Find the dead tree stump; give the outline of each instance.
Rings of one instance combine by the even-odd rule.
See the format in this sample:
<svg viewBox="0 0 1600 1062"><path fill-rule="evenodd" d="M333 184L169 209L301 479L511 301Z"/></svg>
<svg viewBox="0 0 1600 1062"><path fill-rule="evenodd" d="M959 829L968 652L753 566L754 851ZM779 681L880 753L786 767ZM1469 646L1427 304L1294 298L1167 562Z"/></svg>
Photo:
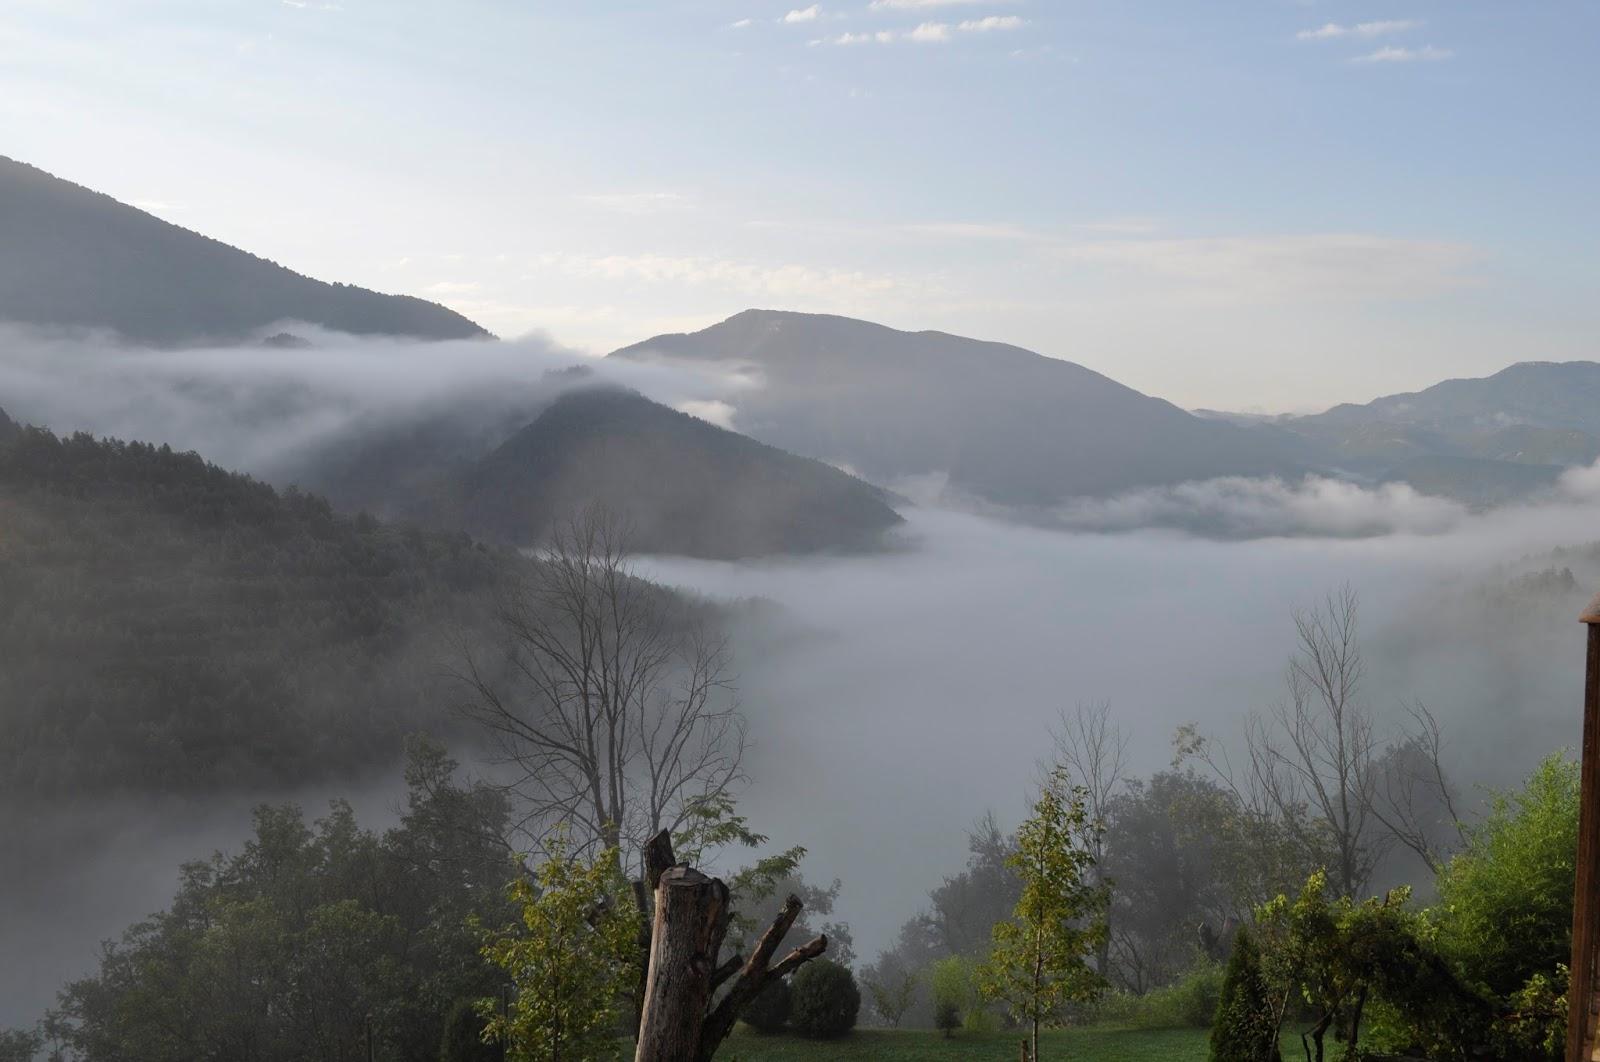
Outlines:
<svg viewBox="0 0 1600 1062"><path fill-rule="evenodd" d="M773 964L772 957L801 910L801 901L792 895L766 930L748 959L737 954L719 964L720 950L732 916L727 885L685 865L676 865L660 873L654 887L654 914L635 1062L708 1062L733 1027L745 1006L771 981L785 976L826 949L826 936L819 936ZM651 842L653 848L670 854L670 843L660 836ZM714 998L716 991L731 978L736 978L719 1000Z"/></svg>

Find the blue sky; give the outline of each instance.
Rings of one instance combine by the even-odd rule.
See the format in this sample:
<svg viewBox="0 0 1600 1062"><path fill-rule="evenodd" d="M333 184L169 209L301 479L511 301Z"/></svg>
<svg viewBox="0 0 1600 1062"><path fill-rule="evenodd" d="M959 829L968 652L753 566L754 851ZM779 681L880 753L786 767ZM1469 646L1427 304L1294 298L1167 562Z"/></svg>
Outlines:
<svg viewBox="0 0 1600 1062"><path fill-rule="evenodd" d="M1077 361L1184 406L1302 410L1491 371L1517 360L1593 358L1600 324L1595 61L1600 4L1502 0L855 0L817 3L704 0L656 3L363 0L7 0L0 24L0 151L313 275L438 298L507 336L539 329L576 348L598 352L662 331L697 328L752 305L838 313L1013 342Z"/></svg>

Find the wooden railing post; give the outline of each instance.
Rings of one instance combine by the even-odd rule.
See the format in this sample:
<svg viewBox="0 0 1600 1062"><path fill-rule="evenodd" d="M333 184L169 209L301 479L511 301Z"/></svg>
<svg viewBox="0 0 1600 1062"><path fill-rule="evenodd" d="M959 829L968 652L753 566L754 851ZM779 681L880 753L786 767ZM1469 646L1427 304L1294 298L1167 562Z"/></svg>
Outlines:
<svg viewBox="0 0 1600 1062"><path fill-rule="evenodd" d="M1587 627L1587 649L1582 746L1578 847L1576 857L1569 995L1569 1014L1566 1062L1590 1062L1592 1033L1591 1009L1594 992L1597 937L1597 917L1600 913L1595 890L1600 883L1600 792L1600 596L1595 597L1579 618Z"/></svg>

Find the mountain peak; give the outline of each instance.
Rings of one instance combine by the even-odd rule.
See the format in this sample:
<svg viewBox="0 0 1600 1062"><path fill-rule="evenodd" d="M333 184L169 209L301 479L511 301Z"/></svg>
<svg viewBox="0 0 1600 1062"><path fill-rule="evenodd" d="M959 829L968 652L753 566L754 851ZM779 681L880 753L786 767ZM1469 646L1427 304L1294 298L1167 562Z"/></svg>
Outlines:
<svg viewBox="0 0 1600 1062"><path fill-rule="evenodd" d="M0 156L0 275L0 319L48 327L104 328L135 342L162 345L242 340L284 321L299 321L346 333L428 339L484 338L490 334L469 319L440 305L410 296L384 294L354 286L321 282L192 231L21 162Z"/></svg>

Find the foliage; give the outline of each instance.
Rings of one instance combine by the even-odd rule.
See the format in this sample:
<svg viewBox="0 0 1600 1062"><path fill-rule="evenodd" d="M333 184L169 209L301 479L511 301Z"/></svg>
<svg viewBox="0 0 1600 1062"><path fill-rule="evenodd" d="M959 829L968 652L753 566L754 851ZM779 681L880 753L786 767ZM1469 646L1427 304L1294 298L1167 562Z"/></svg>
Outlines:
<svg viewBox="0 0 1600 1062"><path fill-rule="evenodd" d="M439 1062L500 1062L502 1056L501 1047L484 1039L486 1024L473 1000L464 998L456 1001L447 1014L439 1051Z"/></svg>
<svg viewBox="0 0 1600 1062"><path fill-rule="evenodd" d="M986 1033L964 1033L949 1039L931 1030L857 1029L850 1037L827 1043L823 1051L815 1041L789 1036L762 1036L742 1029L729 1040L724 1052L736 1062L875 1062L1015 1062L1018 1057L1018 1034L1014 1029ZM1082 1062L1205 1062L1207 1055L1205 1033L1198 1030L1132 1030L1095 1027L1072 1027L1041 1032L1041 1049L1046 1055Z"/></svg>
<svg viewBox="0 0 1600 1062"><path fill-rule="evenodd" d="M1177 1028L1211 1028L1223 986L1223 971L1221 967L1206 963L1187 973L1175 983L1150 990L1142 994L1123 992L1109 993L1088 1010L1091 1020L1144 1029Z"/></svg>
<svg viewBox="0 0 1600 1062"><path fill-rule="evenodd" d="M993 926L993 951L977 971L983 994L1005 1004L1015 1020L1031 1025L1036 1044L1038 1026L1063 1020L1066 1004L1093 1000L1103 989L1103 982L1087 962L1105 936L1106 889L1091 882L1093 833L1099 828L1090 822L1083 789L1068 787L1064 772L1056 770L1041 789L1030 818L1018 828L1016 852L1009 861L1024 885L1012 919Z"/></svg>
<svg viewBox="0 0 1600 1062"><path fill-rule="evenodd" d="M1439 902L1433 913L1441 949L1469 981L1501 996L1521 992L1534 976L1550 977L1559 965L1569 962L1579 794L1579 764L1559 753L1543 761L1519 792L1496 794L1485 819L1469 831L1467 848L1450 861L1438 880Z"/></svg>
<svg viewBox="0 0 1600 1062"><path fill-rule="evenodd" d="M1437 946L1429 922L1409 907L1409 889L1395 889L1384 897L1356 902L1345 896L1329 901L1326 875L1314 873L1294 902L1282 896L1262 908L1257 924L1263 940L1263 968L1273 1006L1293 994L1308 1009L1314 1024L1301 1035L1310 1057L1323 1058L1327 1033L1350 1049L1361 1042L1363 1024L1370 1004L1386 1004L1391 1038L1397 1033L1406 1046L1438 1058L1465 1058L1486 1040L1493 1011L1487 1002L1456 976Z"/></svg>
<svg viewBox="0 0 1600 1062"><path fill-rule="evenodd" d="M861 1000L860 991L849 968L827 959L816 959L801 967L793 976L791 990L792 1002L790 1020L794 1028L803 1035L814 1038L836 1038L844 1035L855 1027Z"/></svg>
<svg viewBox="0 0 1600 1062"><path fill-rule="evenodd" d="M500 921L507 913L498 896L513 867L497 837L505 822L505 805L497 791L452 782L453 765L436 746L420 744L412 752L409 804L399 826L380 836L359 828L349 805L335 801L328 815L309 827L297 807L258 808L254 836L238 855L187 864L171 907L134 926L106 949L96 974L66 986L51 1022L66 1047L86 1062L180 1062L208 1058L253 1059L262 1062L344 1062L367 1053L404 1062L434 1062L448 1013L456 999L495 992L498 980L481 961L469 916Z"/></svg>
<svg viewBox="0 0 1600 1062"><path fill-rule="evenodd" d="M935 1013L935 1026L942 1029L962 1027L969 1015L981 1007L982 1003L974 962L962 956L948 956L931 964L928 970Z"/></svg>
<svg viewBox="0 0 1600 1062"><path fill-rule="evenodd" d="M792 994L787 980L780 978L771 981L746 1005L739 1018L759 1032L770 1034L781 1030L788 1022L792 1006Z"/></svg>
<svg viewBox="0 0 1600 1062"><path fill-rule="evenodd" d="M1210 1062L1279 1062L1281 1055L1278 1045L1279 1016L1262 973L1260 958L1254 939L1246 929L1236 935L1224 978L1220 998L1215 1009L1211 1038Z"/></svg>
<svg viewBox="0 0 1600 1062"><path fill-rule="evenodd" d="M43 1045L42 1037L30 1030L14 1029L0 1029L0 1062L31 1062ZM0 437L3 437L3 431L6 424L3 411L0 411Z"/></svg>
<svg viewBox="0 0 1600 1062"><path fill-rule="evenodd" d="M510 977L514 992L508 1013L499 1013L497 1000L487 998L478 1005L489 1035L506 1043L511 1057L520 1060L581 1060L615 1056L624 995L636 976L639 961L636 912L611 900L626 893L616 849L609 849L589 861L572 855L559 835L551 840L534 880L518 879L509 886L509 898L519 912L519 921L489 935L482 954Z"/></svg>
<svg viewBox="0 0 1600 1062"><path fill-rule="evenodd" d="M416 649L450 629L482 630L488 590L514 560L457 537L387 527L369 518L338 516L324 500L292 490L281 491L168 448L27 429L0 453L4 534L0 536L0 659L0 795L47 798L145 790L203 792L221 788L280 787L392 764L409 732L441 721L433 657Z"/></svg>
<svg viewBox="0 0 1600 1062"><path fill-rule="evenodd" d="M873 1009L890 1027L898 1028L914 1000L921 983L921 977L913 970L884 970L877 976L863 977Z"/></svg>

